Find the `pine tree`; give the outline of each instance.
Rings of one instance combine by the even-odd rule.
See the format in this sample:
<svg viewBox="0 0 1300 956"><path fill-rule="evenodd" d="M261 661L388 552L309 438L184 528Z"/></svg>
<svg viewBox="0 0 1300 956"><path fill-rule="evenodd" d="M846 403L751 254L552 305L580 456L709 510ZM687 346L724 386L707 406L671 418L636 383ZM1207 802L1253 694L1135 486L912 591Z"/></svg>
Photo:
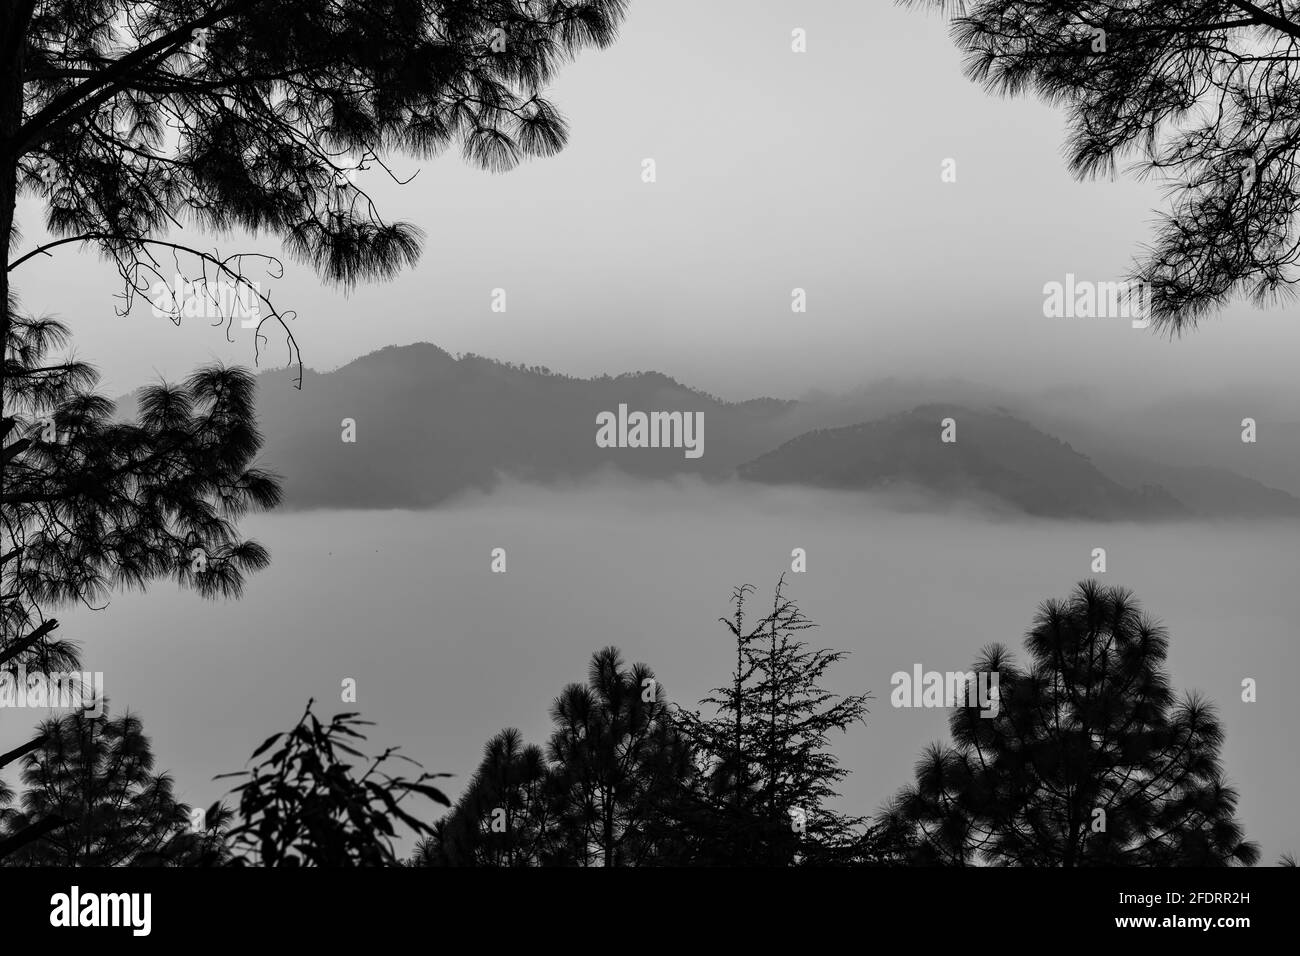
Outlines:
<svg viewBox="0 0 1300 956"><path fill-rule="evenodd" d="M223 283L257 300L258 345L273 327L283 333L291 359L298 355L287 314L259 284L282 273L276 257L254 249L220 252L193 242L181 229L278 235L293 256L345 288L361 280L390 277L418 257L422 233L416 225L384 218L362 171L396 182L409 181L399 154L423 160L455 145L469 162L493 172L509 169L526 157L554 155L568 139L567 123L543 92L564 62L584 48L610 44L622 19L626 0L126 0L8 0L0 5L0 246L7 269L0 271L0 342L9 335L11 269L68 244L91 244L115 264L122 277L123 312L173 267L209 289ZM19 253L13 251L15 198L24 190L41 198L53 240ZM0 397L8 372L0 369Z"/></svg>
<svg viewBox="0 0 1300 956"><path fill-rule="evenodd" d="M1222 778L1218 753L1225 735L1210 703L1193 694L1176 699L1164 669L1169 642L1166 630L1145 616L1130 592L1085 580L1067 600L1041 604L1025 643L1030 663L1021 669L1002 645L989 646L975 665L976 672L998 673L998 711L991 718L978 706L959 706L951 716L952 745L931 745L917 763L915 783L903 789L889 806L882 851L921 864L1065 866L1104 865L1162 866L1254 864L1260 851L1244 838L1235 816L1237 794Z"/></svg>
<svg viewBox="0 0 1300 956"><path fill-rule="evenodd" d="M433 834L420 842L415 855L415 864L425 866L527 866L547 863L554 819L551 810L554 798L551 773L540 747L524 744L518 729L505 729L486 744L482 761L467 788L450 813L436 823Z"/></svg>
<svg viewBox="0 0 1300 956"><path fill-rule="evenodd" d="M607 647L593 654L586 684L568 684L550 706L555 726L546 749L524 744L517 730L507 729L488 741L481 764L455 808L434 825L432 835L421 842L411 862L423 866L626 866L678 862L682 834L670 810L691 778L690 751L670 717L666 693L646 664L626 665L616 647Z"/></svg>
<svg viewBox="0 0 1300 956"><path fill-rule="evenodd" d="M671 835L664 828L664 810L689 772L689 750L670 718L665 690L645 664L625 665L618 649L608 646L592 656L587 684L570 684L552 703L551 714L555 727L546 750L552 769L556 829L551 851L554 862L589 866L641 865L659 860Z"/></svg>
<svg viewBox="0 0 1300 956"><path fill-rule="evenodd" d="M1287 299L1297 279L1300 143L1294 134L1300 111L1294 91L1300 79L1300 61L1293 52L1300 35L1300 10L1295 3L1207 2L1200 0L1057 0L1041 3L1006 0L902 0L954 15L952 36L965 57L967 75L995 94L1033 93L1066 111L1069 138L1066 149L1070 170L1079 177L1113 176L1121 164L1166 183L1171 207L1160 216L1158 231L1131 279L1147 291L1152 325L1173 332L1192 331L1198 321L1240 294L1261 303Z"/></svg>
<svg viewBox="0 0 1300 956"><path fill-rule="evenodd" d="M114 588L141 588L166 577L209 598L239 596L247 576L270 562L264 547L239 535L238 519L251 510L276 506L282 495L277 477L254 464L262 441L255 422L254 380L246 371L215 366L197 371L182 386L154 385L139 392L134 420L120 420L113 403L93 391L97 376L89 366L60 354L68 342L66 327L52 320L21 317L10 323L3 350L9 380L0 443L0 667L24 666L31 675L77 669L77 645L58 636L58 610L69 604L103 605ZM40 745L36 740L0 757L0 768Z"/></svg>
<svg viewBox="0 0 1300 956"><path fill-rule="evenodd" d="M98 604L116 587L139 587L165 576L206 596L239 596L246 573L266 566L269 556L258 544L240 539L233 522L252 508L271 508L281 500L277 478L252 464L262 442L254 420L254 381L247 371L215 367L198 371L180 387L156 385L139 392L136 420L118 421L113 404L90 390L96 375L84 365L50 354L66 342L66 328L51 320L19 320L12 324L5 351L11 374L11 408L4 431L16 439L3 448L5 483L0 495L4 518L4 552L0 556L0 662L53 652L61 663L73 662L72 647L52 644L50 610L71 602Z"/></svg>
<svg viewBox="0 0 1300 956"><path fill-rule="evenodd" d="M25 755L21 763L22 795L17 809L0 810L0 843L27 832L40 821L57 818L67 823L17 847L5 858L5 865L52 866L113 866L182 865L214 850L209 827L193 828L189 807L175 799L172 779L167 774L153 772L154 756L139 717L129 714L111 719L106 710L99 716L80 711L44 723L38 735L39 746Z"/></svg>

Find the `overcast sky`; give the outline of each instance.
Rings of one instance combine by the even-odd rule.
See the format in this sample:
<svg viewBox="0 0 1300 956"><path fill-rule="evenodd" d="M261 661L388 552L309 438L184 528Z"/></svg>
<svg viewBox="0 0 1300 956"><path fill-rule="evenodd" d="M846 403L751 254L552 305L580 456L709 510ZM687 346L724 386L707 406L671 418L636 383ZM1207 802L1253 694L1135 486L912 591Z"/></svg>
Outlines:
<svg viewBox="0 0 1300 956"><path fill-rule="evenodd" d="M421 341L583 375L654 368L728 398L799 394L811 386L851 386L884 374L962 375L1012 387L1091 383L1108 389L1181 391L1245 383L1281 388L1293 381L1300 327L1291 308L1263 312L1243 303L1174 343L1116 319L1046 319L1042 315L1043 285L1071 273L1098 281L1121 277L1150 234L1158 188L1128 180L1077 183L1064 168L1062 116L1034 101L993 99L965 79L942 18L888 4L796 3L791 0L635 1L621 38L607 51L586 53L566 69L551 96L572 123L572 140L563 154L496 176L467 167L455 153L422 164L399 159L396 168L419 177L401 190L365 179L392 218L407 218L429 233L422 262L396 282L360 288L348 298L296 263L273 290L276 303L298 311L297 333L306 365L325 370L386 345ZM73 325L80 355L102 368L110 395L162 376L175 379L212 357L251 364L251 332L236 330L236 343L197 320L178 330L141 304L125 319L114 315L115 272L92 256L67 249L24 266L14 277L26 309L60 315ZM278 251L278 240L201 238L208 247ZM27 248L39 235L39 212L29 199L19 210ZM791 29L807 29L807 54L790 52ZM791 314L793 287L807 289L808 313ZM507 313L490 311L491 291L507 289ZM956 159L958 182L941 182L941 162ZM640 181L644 158L657 161L658 182Z"/></svg>

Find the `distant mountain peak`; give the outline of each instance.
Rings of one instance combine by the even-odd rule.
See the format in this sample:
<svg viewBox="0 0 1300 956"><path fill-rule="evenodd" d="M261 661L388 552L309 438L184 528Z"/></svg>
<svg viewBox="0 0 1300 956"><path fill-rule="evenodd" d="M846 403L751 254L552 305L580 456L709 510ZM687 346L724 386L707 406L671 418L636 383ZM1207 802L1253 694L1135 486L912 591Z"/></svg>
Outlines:
<svg viewBox="0 0 1300 956"><path fill-rule="evenodd" d="M956 405L927 404L872 421L804 433L739 468L742 479L770 484L796 484L847 490L865 490L907 485L946 499L967 497L994 498L1028 514L1047 517L1125 518L1183 516L1188 510L1164 489L1132 490L1109 479L1085 456L1004 409L982 410ZM950 417L956 424L956 442L941 441L942 422Z"/></svg>
<svg viewBox="0 0 1300 956"><path fill-rule="evenodd" d="M346 373L358 370L385 367L393 369L421 369L432 370L454 366L458 360L449 353L432 343L422 341L405 345L390 345L368 353L338 368L334 373Z"/></svg>

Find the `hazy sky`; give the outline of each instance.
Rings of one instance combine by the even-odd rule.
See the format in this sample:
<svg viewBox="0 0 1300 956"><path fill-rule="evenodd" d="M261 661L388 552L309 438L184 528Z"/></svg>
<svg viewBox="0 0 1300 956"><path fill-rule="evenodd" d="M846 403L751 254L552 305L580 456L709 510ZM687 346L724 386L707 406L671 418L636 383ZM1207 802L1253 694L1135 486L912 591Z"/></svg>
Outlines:
<svg viewBox="0 0 1300 956"><path fill-rule="evenodd" d="M420 266L393 283L363 287L347 298L296 263L273 289L276 303L298 311L297 333L307 365L327 370L382 346L427 339L453 352L471 351L581 375L654 368L727 397L798 394L809 387L853 385L883 374L959 374L1011 386L1093 383L1109 389L1181 390L1245 382L1283 387L1293 380L1300 330L1291 308L1262 312L1244 304L1173 343L1118 319L1045 319L1041 287L1070 273L1100 281L1120 277L1149 236L1159 188L1129 180L1076 183L1063 166L1063 117L1036 102L993 99L965 79L942 18L888 4L796 3L791 0L635 1L620 40L607 51L586 53L566 69L551 95L573 125L570 145L561 155L497 176L470 168L454 153L422 164L398 159L397 170L420 175L404 189L364 179L391 217L409 219L429 234ZM105 372L110 394L164 375L174 379L212 357L251 363L251 332L237 330L235 344L197 319L178 330L140 304L129 318L114 315L115 272L92 256L65 250L24 266L14 277L27 309L59 314L74 325L78 350ZM200 238L206 247L277 251L279 242L263 237ZM38 211L29 199L19 210L27 246L39 237ZM791 314L790 293L795 286L807 289L808 314ZM808 53L790 52L791 29L807 29ZM490 311L491 289L506 288L508 312ZM958 182L940 182L941 162L956 159ZM641 182L642 159L657 161L658 182Z"/></svg>

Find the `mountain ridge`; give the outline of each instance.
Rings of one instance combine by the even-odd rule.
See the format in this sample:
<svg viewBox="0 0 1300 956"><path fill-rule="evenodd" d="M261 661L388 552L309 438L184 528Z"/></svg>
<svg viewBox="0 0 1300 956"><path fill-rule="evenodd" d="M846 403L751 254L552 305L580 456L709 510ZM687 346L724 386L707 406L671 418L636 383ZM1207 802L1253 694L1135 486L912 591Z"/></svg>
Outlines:
<svg viewBox="0 0 1300 956"><path fill-rule="evenodd" d="M1108 449L1094 431L1087 455L1033 422L1015 396L1003 390L950 380L933 384L891 377L842 394L814 394L798 400L767 397L728 401L654 370L584 378L468 353L455 356L430 342L380 348L328 372L304 369L302 390L293 388L297 370L271 369L257 374L259 422L265 437L261 464L284 475L287 508L432 508L465 491L489 491L504 477L543 483L572 480L610 470L649 480L690 473L706 479L861 490L914 486L937 500L967 497L993 501L1030 516L1109 520L1156 520L1188 516L1255 517L1300 515L1300 498L1223 468L1190 468ZM597 448L597 415L622 405L645 411L704 412L704 456L692 460L673 448ZM940 442L940 422L956 418L957 442ZM355 444L342 441L344 419L355 422ZM915 402L930 393L943 401Z"/></svg>

